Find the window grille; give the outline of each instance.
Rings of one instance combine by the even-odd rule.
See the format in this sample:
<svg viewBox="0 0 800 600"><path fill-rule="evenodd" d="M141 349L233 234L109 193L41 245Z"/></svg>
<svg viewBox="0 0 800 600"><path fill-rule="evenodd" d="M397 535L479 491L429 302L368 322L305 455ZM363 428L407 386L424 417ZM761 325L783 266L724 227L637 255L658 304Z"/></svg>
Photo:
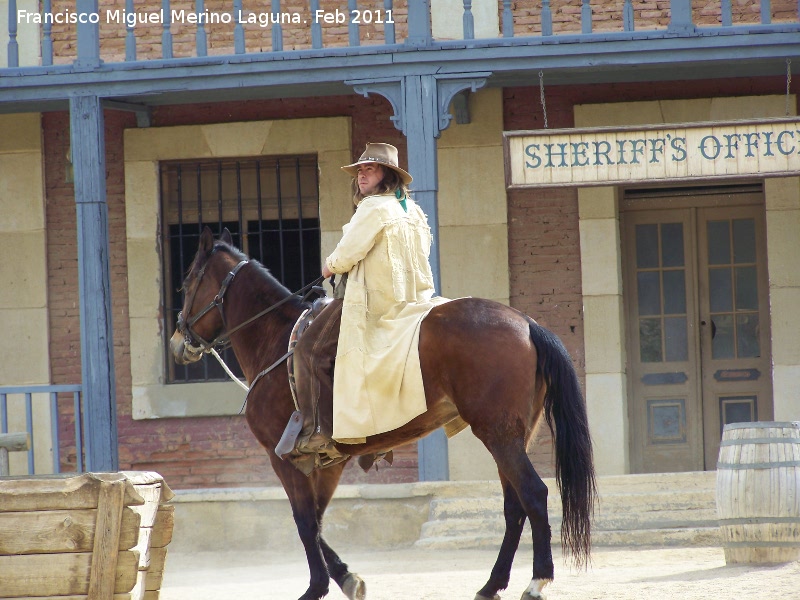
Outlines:
<svg viewBox="0 0 800 600"><path fill-rule="evenodd" d="M290 290L295 291L319 277L321 264L317 157L313 156L290 156L162 162L160 166L161 188L165 323L163 328L167 337L171 336L183 303L182 282L195 255L203 228L208 225L217 237L225 227L231 232L234 244L251 258L259 261ZM183 366L175 364L165 342L167 381L171 383L227 380L227 376L213 357L205 356L200 362ZM232 350L227 349L222 356L236 375L243 376Z"/></svg>

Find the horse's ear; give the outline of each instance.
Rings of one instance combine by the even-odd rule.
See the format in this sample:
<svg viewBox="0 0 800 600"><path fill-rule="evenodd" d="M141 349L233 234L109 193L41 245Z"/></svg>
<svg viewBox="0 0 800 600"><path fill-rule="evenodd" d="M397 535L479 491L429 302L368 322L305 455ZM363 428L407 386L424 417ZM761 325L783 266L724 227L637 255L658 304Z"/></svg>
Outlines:
<svg viewBox="0 0 800 600"><path fill-rule="evenodd" d="M231 234L227 227L225 227L221 235L220 239L228 245L233 247L233 243Z"/></svg>
<svg viewBox="0 0 800 600"><path fill-rule="evenodd" d="M202 254L208 254L212 250L214 241L212 232L210 228L206 226L203 231L200 237L199 243L199 247L198 252Z"/></svg>

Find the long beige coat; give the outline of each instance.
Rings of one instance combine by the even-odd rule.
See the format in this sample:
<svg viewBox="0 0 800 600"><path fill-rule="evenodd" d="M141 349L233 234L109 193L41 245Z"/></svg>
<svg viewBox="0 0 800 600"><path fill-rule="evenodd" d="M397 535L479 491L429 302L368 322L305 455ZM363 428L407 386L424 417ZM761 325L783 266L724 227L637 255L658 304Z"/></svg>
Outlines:
<svg viewBox="0 0 800 600"><path fill-rule="evenodd" d="M419 328L421 321L431 308L447 300L433 297L434 288L429 258L432 239L425 215L413 200L407 199L407 212L395 196L391 194L363 198L350 222L343 227L343 237L327 261L328 269L337 274L348 273L334 377L333 439L346 443L362 443L365 437L398 428L426 410L426 405L418 354Z"/></svg>

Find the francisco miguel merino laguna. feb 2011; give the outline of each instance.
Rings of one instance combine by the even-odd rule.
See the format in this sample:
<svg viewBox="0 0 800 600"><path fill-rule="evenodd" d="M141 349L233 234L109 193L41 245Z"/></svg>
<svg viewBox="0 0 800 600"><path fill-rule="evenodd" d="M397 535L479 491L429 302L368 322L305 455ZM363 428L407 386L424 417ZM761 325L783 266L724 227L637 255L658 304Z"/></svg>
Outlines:
<svg viewBox="0 0 800 600"><path fill-rule="evenodd" d="M300 12L261 12L245 11L223 12L198 12L176 9L169 11L161 10L145 12L129 12L119 9L105 11L102 15L98 12L78 12L67 9L61 12L39 13L21 9L17 11L17 23L52 24L100 23L101 19L106 23L116 23L127 26L173 23L200 24L232 23L251 24L266 27L275 24L309 24L309 19L315 24L341 24L349 22L356 24L394 24L392 10L366 10L356 9L349 11L343 11L338 8L332 11L316 10L311 16Z"/></svg>

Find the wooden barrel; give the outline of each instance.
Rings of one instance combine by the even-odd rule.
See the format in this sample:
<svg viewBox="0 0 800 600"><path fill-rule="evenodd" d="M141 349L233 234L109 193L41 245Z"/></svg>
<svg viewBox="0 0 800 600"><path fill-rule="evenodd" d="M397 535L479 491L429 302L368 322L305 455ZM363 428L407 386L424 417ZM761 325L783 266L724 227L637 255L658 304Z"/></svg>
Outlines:
<svg viewBox="0 0 800 600"><path fill-rule="evenodd" d="M717 468L717 508L722 542L727 563L783 563L800 559L800 422L754 422L730 424L724 427Z"/></svg>

